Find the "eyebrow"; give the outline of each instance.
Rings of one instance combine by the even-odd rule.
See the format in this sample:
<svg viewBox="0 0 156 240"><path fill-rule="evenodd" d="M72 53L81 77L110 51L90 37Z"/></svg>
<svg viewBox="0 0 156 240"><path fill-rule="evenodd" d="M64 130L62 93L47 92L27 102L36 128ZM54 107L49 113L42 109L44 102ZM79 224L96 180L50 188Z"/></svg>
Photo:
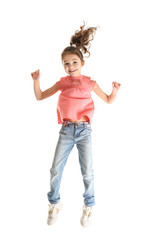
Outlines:
<svg viewBox="0 0 156 240"><path fill-rule="evenodd" d="M72 59L71 61L77 61L77 59ZM65 60L64 62L69 62L69 61Z"/></svg>

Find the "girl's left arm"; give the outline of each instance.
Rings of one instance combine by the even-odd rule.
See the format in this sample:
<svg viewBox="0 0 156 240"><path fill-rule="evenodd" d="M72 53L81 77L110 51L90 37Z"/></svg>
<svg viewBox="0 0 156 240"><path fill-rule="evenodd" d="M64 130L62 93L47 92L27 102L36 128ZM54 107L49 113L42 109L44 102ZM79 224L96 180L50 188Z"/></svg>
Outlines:
<svg viewBox="0 0 156 240"><path fill-rule="evenodd" d="M109 104L113 103L116 98L118 91L121 85L122 84L116 83L118 82L113 82L112 85L112 93L109 95L108 95L104 92L102 90L98 85L96 82L94 89L92 90L103 100L107 103Z"/></svg>

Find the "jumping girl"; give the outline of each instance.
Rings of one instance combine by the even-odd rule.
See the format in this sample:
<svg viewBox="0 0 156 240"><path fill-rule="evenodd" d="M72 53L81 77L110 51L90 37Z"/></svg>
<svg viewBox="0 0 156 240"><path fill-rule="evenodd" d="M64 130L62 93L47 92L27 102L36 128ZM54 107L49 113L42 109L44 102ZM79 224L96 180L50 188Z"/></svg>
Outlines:
<svg viewBox="0 0 156 240"><path fill-rule="evenodd" d="M94 178L92 166L93 159L92 158L91 129L91 125L94 112L94 103L90 93L93 91L103 100L107 103L112 103L115 99L121 84L114 82L112 84L112 91L110 95L108 95L100 89L96 81L87 76L81 75L81 70L85 63L83 55L87 54L89 56L90 41L94 39L94 36L97 29L96 27L85 28L85 23L71 38L70 45L63 50L61 57L64 69L68 76L63 77L50 88L41 92L39 78L40 80L40 69L30 74L34 81L34 91L37 100L42 100L53 95L59 91L60 93L57 105L57 110L58 124L62 124L61 129L59 133L59 137L54 156L53 162L50 171L51 174L50 183L51 188L49 194L48 192L49 207L47 223L51 225L56 222L59 211L62 207L59 190L63 171L65 165L69 155L75 144L77 146L80 166L84 184L85 191L83 195L84 199L83 213L80 222L83 227L89 227L91 220L91 212L92 208L95 204L94 187Z"/></svg>

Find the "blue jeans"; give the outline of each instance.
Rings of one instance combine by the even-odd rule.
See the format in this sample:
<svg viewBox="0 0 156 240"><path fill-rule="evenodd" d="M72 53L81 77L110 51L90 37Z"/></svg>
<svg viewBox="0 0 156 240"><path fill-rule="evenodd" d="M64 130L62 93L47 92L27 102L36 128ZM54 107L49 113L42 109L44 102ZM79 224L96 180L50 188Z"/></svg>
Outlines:
<svg viewBox="0 0 156 240"><path fill-rule="evenodd" d="M84 199L84 204L87 206L91 206L95 205L94 190L94 179L92 165L92 150L91 131L91 126L88 122L84 122L74 123L68 122L63 124L59 133L59 138L55 152L52 166L50 170L51 176L50 185L52 190L48 194L48 199L50 203L55 204L60 201L60 196L59 191L63 170L69 155L75 144L76 144L78 151L79 157L79 161L85 189L85 191L83 195Z"/></svg>

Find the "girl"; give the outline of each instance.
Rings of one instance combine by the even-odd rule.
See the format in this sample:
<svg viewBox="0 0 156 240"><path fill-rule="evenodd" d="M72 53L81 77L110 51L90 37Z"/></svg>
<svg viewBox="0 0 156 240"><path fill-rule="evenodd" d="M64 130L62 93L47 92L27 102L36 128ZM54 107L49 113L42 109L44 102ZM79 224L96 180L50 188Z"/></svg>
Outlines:
<svg viewBox="0 0 156 240"><path fill-rule="evenodd" d="M116 82L112 82L112 92L109 96L101 90L97 83L90 78L81 74L81 70L85 63L83 55L87 54L89 56L90 41L93 40L97 28L93 27L85 29L85 24L71 37L70 46L63 50L61 57L65 72L69 75L63 77L50 88L41 92L39 78L40 80L40 69L32 73L31 74L34 81L34 91L37 100L42 100L55 94L60 90L61 92L58 100L57 109L58 123L63 125L59 133L59 138L55 152L52 166L50 170L51 176L50 184L51 188L48 194L49 206L48 218L47 223L51 225L56 222L59 210L63 207L60 201L60 196L59 191L63 170L69 155L74 145L76 144L78 150L80 166L84 184L85 191L83 195L84 199L83 213L80 222L83 227L89 227L91 220L91 208L95 205L94 188L94 179L92 165L92 156L91 133L91 124L94 111L94 103L91 96L91 92L92 90L103 100L107 103L112 103L116 98L120 85Z"/></svg>

